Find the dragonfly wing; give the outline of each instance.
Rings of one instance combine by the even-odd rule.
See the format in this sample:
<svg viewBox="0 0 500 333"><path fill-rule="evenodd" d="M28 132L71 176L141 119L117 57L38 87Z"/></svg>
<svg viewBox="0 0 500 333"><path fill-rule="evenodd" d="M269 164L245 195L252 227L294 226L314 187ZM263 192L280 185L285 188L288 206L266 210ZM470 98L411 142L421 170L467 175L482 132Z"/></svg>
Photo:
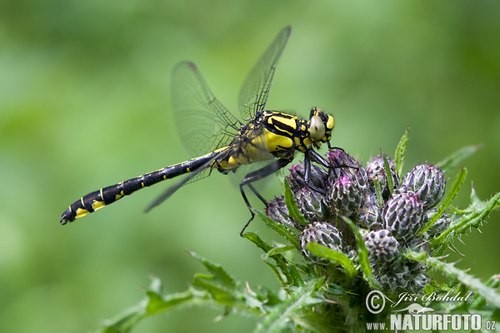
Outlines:
<svg viewBox="0 0 500 333"><path fill-rule="evenodd" d="M195 64L191 62L186 61L178 64L173 68L172 77L171 96L176 126L183 144L188 152L193 156L201 155L227 145L234 137L238 132L241 125L238 119L233 115L218 101L209 88Z"/></svg>
<svg viewBox="0 0 500 333"><path fill-rule="evenodd" d="M267 101L273 78L278 62L291 33L291 27L287 26L279 32L277 36L258 61L247 77L240 91L239 98L239 105L242 118L246 121L252 120L256 112L263 110Z"/></svg>

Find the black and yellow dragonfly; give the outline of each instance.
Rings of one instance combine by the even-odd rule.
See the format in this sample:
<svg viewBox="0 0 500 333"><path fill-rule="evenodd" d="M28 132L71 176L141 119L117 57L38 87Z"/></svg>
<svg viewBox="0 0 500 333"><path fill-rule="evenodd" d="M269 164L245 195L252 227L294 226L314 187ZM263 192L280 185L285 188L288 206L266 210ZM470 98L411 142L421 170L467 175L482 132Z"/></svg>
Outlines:
<svg viewBox="0 0 500 333"><path fill-rule="evenodd" d="M226 109L212 93L194 63L190 62L180 62L173 70L171 95L176 123L179 127L182 141L190 153L198 157L176 164L91 192L73 203L62 213L60 221L65 224L93 212L143 188L182 175L186 175L180 182L172 186L147 207L146 212L163 202L181 187L187 183L210 174L215 169L224 174L236 171L240 166L262 161L271 160L269 164L246 175L240 184L240 192L251 214L242 232L255 217L244 187L249 188L260 200L266 203L265 199L257 192L252 183L269 175L284 167L292 161L296 152L304 153L305 169L305 178L308 182L311 162L329 165L315 150L323 143L327 143L331 150L330 139L334 124L334 118L317 108L312 108L308 121L284 112L265 110L274 74L281 55L291 33L291 27L284 27L258 61L243 84L239 96L239 105L243 123Z"/></svg>

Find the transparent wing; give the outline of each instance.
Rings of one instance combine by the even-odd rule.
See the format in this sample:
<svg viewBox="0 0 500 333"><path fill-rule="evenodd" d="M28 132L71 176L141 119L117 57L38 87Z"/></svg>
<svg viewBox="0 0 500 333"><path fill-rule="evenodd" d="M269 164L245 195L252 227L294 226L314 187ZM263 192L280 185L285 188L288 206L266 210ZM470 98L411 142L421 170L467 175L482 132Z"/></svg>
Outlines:
<svg viewBox="0 0 500 333"><path fill-rule="evenodd" d="M239 105L242 118L246 121L252 120L256 112L263 110L267 101L273 78L278 62L285 46L291 33L291 27L287 26L279 32L277 36L258 61L247 77L240 91L239 98Z"/></svg>
<svg viewBox="0 0 500 333"><path fill-rule="evenodd" d="M194 63L185 61L178 64L174 67L172 75L171 97L174 113L175 124L183 144L187 151L193 156L198 156L209 152L226 145L231 141L238 132L241 124L238 119L227 110L215 97L207 85Z"/></svg>

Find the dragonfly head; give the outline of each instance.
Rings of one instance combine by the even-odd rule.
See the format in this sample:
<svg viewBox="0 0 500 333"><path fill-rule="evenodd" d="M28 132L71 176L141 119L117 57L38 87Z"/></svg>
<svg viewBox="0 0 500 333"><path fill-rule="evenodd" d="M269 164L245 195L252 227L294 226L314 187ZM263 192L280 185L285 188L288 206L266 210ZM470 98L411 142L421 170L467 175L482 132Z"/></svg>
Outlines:
<svg viewBox="0 0 500 333"><path fill-rule="evenodd" d="M327 114L317 107L313 107L310 113L309 124L309 133L314 145L317 147L322 143L329 142L331 137L331 133L334 127L335 122L333 116Z"/></svg>

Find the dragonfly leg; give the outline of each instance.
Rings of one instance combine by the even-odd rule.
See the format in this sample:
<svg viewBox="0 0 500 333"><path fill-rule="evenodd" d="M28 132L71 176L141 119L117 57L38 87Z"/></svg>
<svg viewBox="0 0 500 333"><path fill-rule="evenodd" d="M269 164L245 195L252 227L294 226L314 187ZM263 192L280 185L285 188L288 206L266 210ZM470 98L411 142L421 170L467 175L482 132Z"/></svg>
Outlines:
<svg viewBox="0 0 500 333"><path fill-rule="evenodd" d="M312 150L306 151L304 161L304 181L307 186L308 187L312 190L322 195L326 195L326 193L323 189L319 188L313 184L310 180L311 162L313 160L318 163L328 168L328 162L320 155L315 151L311 149Z"/></svg>
<svg viewBox="0 0 500 333"><path fill-rule="evenodd" d="M255 216L252 206L243 187L247 186L266 206L267 202L265 199L255 188L252 183L266 177L271 174L282 168L292 161L288 159L279 159L267 165L262 168L252 172L246 175L243 180L240 184L240 192L251 215L250 219L249 219L240 232L240 236L243 236L243 234L246 229Z"/></svg>

